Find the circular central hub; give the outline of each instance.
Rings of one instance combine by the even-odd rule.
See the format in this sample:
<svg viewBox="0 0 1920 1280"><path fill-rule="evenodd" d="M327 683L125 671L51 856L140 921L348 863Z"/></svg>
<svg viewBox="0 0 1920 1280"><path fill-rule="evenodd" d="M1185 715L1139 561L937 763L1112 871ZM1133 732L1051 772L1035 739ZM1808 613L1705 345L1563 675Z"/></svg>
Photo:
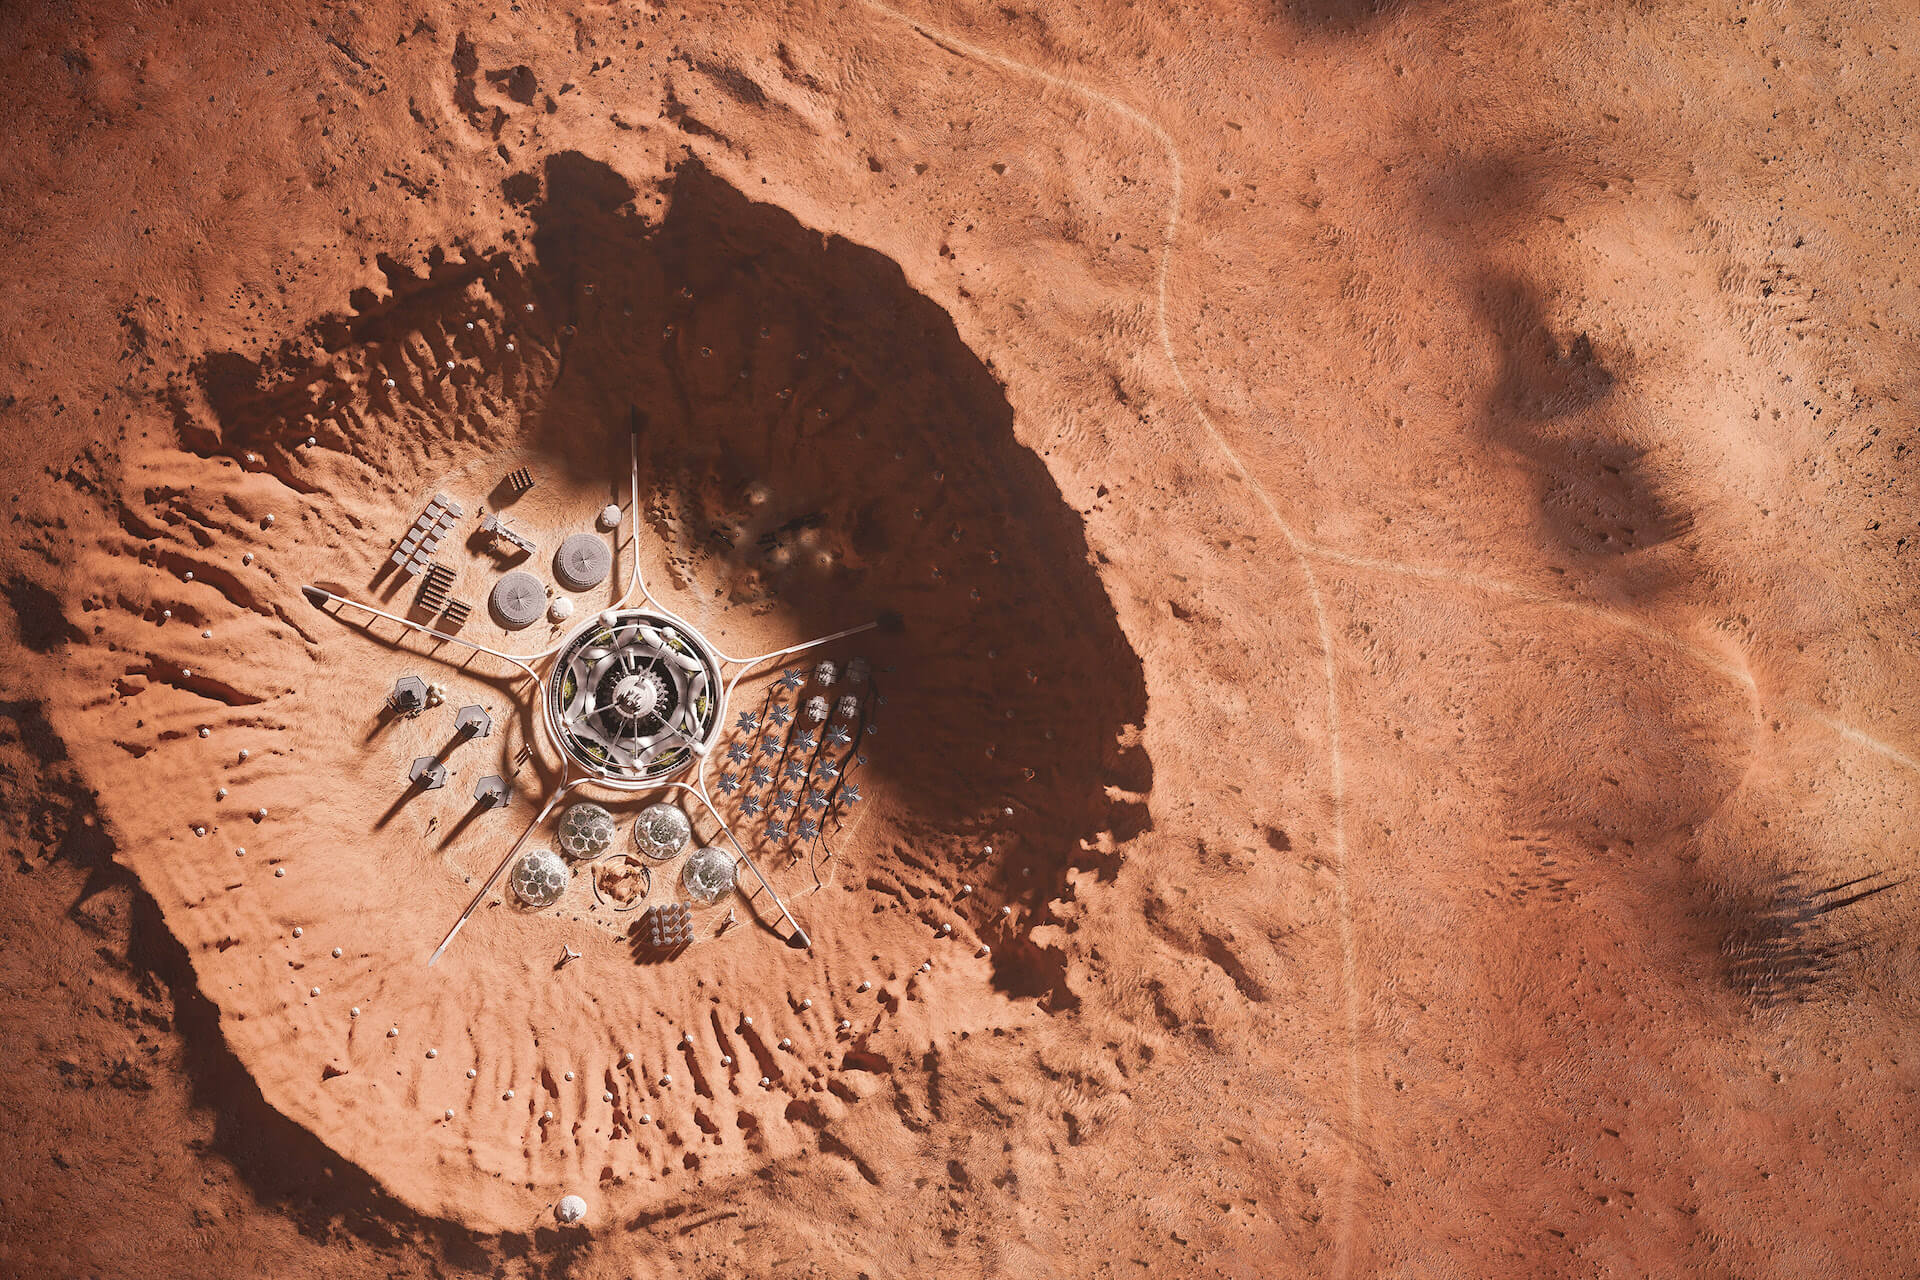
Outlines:
<svg viewBox="0 0 1920 1280"><path fill-rule="evenodd" d="M682 770L710 745L720 726L724 689L718 656L699 634L678 619L646 609L611 610L586 621L560 649L549 683L546 719L560 747L590 773L613 783L656 782Z"/></svg>
<svg viewBox="0 0 1920 1280"><path fill-rule="evenodd" d="M614 705L626 719L637 720L654 715L665 701L665 688L658 675L650 671L624 676L616 682L614 693Z"/></svg>

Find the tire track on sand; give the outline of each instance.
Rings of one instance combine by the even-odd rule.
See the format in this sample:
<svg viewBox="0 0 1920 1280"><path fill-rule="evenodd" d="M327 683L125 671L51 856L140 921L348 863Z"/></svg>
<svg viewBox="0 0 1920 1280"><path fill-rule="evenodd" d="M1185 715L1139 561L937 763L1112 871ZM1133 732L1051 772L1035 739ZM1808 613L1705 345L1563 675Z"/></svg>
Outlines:
<svg viewBox="0 0 1920 1280"><path fill-rule="evenodd" d="M875 0L859 0L867 9L901 24L954 55L1037 80L1105 108L1150 135L1164 152L1169 170L1169 200L1156 272L1155 315L1160 348L1179 389L1217 451L1254 495L1285 540L1309 592L1319 639L1327 697L1328 757L1348 1060L1348 1127L1353 1142L1339 1205L1335 1275L1345 1276L1351 1272L1353 1209L1360 1161L1359 1150L1362 1118L1356 974L1345 828L1344 764L1341 752L1339 706L1330 628L1313 558L1354 569L1379 571L1521 597L1545 606L1576 611L1667 646L1744 690L1758 716L1762 694L1747 664L1697 644L1665 628L1593 603L1556 598L1547 593L1480 575L1355 556L1306 542L1285 518L1196 397L1173 346L1167 316L1170 263L1179 228L1183 194L1183 165L1179 150L1166 130L1145 113L1098 89L997 52ZM1775 704L1779 709L1817 723L1852 744L1880 756L1901 770L1920 772L1920 760L1816 706L1787 698Z"/></svg>
<svg viewBox="0 0 1920 1280"><path fill-rule="evenodd" d="M1151 135L1165 154L1169 169L1169 201L1156 274L1156 319L1161 351L1187 404L1233 472L1251 490L1285 541L1307 589L1317 627L1326 691L1326 721L1336 894L1347 1041L1347 1124L1354 1150L1350 1152L1340 1204L1335 1275L1349 1274L1352 1251L1352 1212L1358 1171L1362 1113L1359 1076L1357 987L1345 835L1344 766L1341 752L1339 705L1330 628L1321 589L1304 542L1234 450L1192 390L1172 344L1167 316L1167 280L1180 220L1183 192L1183 163L1171 136L1149 116L1100 90L985 48L875 0L860 0L864 6L899 23L961 57L1034 78L1103 107Z"/></svg>
<svg viewBox="0 0 1920 1280"><path fill-rule="evenodd" d="M1443 583L1491 595L1504 595L1527 604L1573 613L1669 648L1703 668L1720 675L1745 691L1759 720L1763 707L1820 725L1848 743L1874 753L1904 771L1920 773L1920 760L1851 722L1803 700L1769 695L1762 691L1742 651L1731 657L1696 643L1684 635L1624 611L1589 600L1573 599L1466 569L1435 565L1422 565L1359 555L1323 545L1312 545L1306 553L1319 560L1354 570L1406 577L1425 583Z"/></svg>

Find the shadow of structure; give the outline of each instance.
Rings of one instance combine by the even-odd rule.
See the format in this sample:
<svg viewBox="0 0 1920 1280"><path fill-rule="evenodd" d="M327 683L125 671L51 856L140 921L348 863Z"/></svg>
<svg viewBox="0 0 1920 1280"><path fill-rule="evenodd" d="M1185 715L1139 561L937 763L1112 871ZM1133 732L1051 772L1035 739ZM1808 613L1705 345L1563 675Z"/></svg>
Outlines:
<svg viewBox="0 0 1920 1280"><path fill-rule="evenodd" d="M506 253L429 256L424 277L382 257L388 292L355 291L351 313L328 317L255 361L213 356L173 398L183 446L207 456L256 453L265 467L311 489L294 453L306 436L394 476L430 471L449 446L519 426L500 446L526 448L588 486L622 486L630 405L641 409L644 528L629 520L623 534L665 544L671 580L651 584L676 609L719 620L714 638L727 648L728 617L774 615L796 640L885 614L899 624L817 656L869 656L888 703L870 707L872 733L860 736L860 786L886 818L867 832L871 858L840 876L915 907L970 882L981 905L1018 909L991 941L997 982L1006 992L1068 1006L1063 959L1026 941L1026 929L1066 887L1069 866L1112 873L1117 845L1148 829L1152 765L1136 742L1146 711L1145 678L1095 570L1081 524L1038 456L1019 441L1005 392L940 307L911 288L899 266L875 251L809 229L688 162L672 179L667 214L653 223L638 208L635 188L605 164L568 152L505 186L532 219L532 260ZM802 856L735 809L739 833L771 876ZM760 705L760 690L749 684L735 711Z"/></svg>
<svg viewBox="0 0 1920 1280"><path fill-rule="evenodd" d="M1633 442L1620 419L1616 375L1599 359L1588 335L1579 334L1563 345L1549 327L1545 302L1536 285L1498 274L1484 281L1478 303L1499 352L1500 374L1482 410L1486 437L1512 451L1534 476L1543 528L1555 538L1554 550L1596 566L1634 563L1634 575L1642 587L1664 586L1666 574L1634 560L1633 553L1686 537L1694 529L1694 516L1661 481L1644 450Z"/></svg>
<svg viewBox="0 0 1920 1280"><path fill-rule="evenodd" d="M286 1215L303 1236L343 1252L354 1245L389 1266L389 1274L476 1274L493 1272L506 1256L525 1256L535 1248L531 1232L489 1238L412 1210L265 1100L252 1074L236 1058L220 1025L220 1010L201 992L190 954L166 927L160 907L116 856L111 826L37 702L0 702L0 747L10 767L0 774L0 792L41 839L33 875L45 891L21 895L0 925L0 949L24 966L41 963L48 945L85 947L130 984L126 997L84 1006L146 1048L114 1067L113 1086L142 1092L149 1088L149 1073L180 1068L191 1084L189 1112L158 1105L134 1108L111 1134L95 1134L97 1149L109 1153L130 1143L189 1144L198 1160L214 1153L227 1164L204 1164L209 1179L236 1175L260 1207ZM145 1193L143 1166L106 1159L94 1166L102 1188ZM562 1241L559 1248L541 1244L537 1260L563 1273L579 1249ZM39 1007L51 997L8 971L8 988ZM23 1269L9 1274L56 1274L69 1269L50 1261L45 1269ZM66 1089L95 1087L84 1073ZM61 1142L70 1156L81 1136ZM178 1274L164 1266L149 1274Z"/></svg>
<svg viewBox="0 0 1920 1280"><path fill-rule="evenodd" d="M1787 1003L1805 1003L1832 994L1840 961L1864 949L1866 937L1835 930L1826 917L1903 883L1876 873L1817 889L1798 876L1780 875L1760 894L1730 905L1731 919L1721 948L1728 983L1758 1008L1771 1008Z"/></svg>

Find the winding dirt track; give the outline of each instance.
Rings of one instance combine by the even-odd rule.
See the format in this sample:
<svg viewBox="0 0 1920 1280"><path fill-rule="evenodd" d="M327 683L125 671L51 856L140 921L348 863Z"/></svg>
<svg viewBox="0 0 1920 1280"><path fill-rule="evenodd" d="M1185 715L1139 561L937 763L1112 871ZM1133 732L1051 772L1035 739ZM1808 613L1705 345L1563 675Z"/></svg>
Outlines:
<svg viewBox="0 0 1920 1280"><path fill-rule="evenodd" d="M1333 869L1336 879L1341 955L1341 1006L1346 1023L1348 1071L1347 1107L1350 1128L1356 1135L1361 1132L1363 1110L1360 1093L1355 968L1347 866L1344 766L1340 746L1339 696L1333 660L1333 643L1325 605L1307 546L1220 431L1193 391L1177 357L1168 320L1168 272L1179 232L1183 187L1181 154L1166 131L1149 116L1098 89L983 48L873 0L861 2L947 46L990 65L1032 77L1100 104L1148 132L1165 152L1168 171L1167 213L1155 278L1155 318L1161 351L1188 407L1236 478L1251 490L1285 540L1307 592L1317 632L1325 682L1326 775L1332 813ZM1340 1249L1336 1274L1347 1275L1351 1262L1350 1216L1358 1165L1350 1164L1338 1214Z"/></svg>
<svg viewBox="0 0 1920 1280"><path fill-rule="evenodd" d="M1915 213L1878 195L1911 187L1915 60L1884 15L1776 6L1661 12L1299 2L1256 22L1238 10L858 4L611 6L564 15L520 8L48 16L24 28L10 80L47 87L2 185L18 269L1 280L12 548L3 773L26 912L0 955L57 954L70 983L49 1003L27 959L9 969L9 1051L31 1065L0 1265L188 1273L395 1274L469 1269L611 1277L814 1267L832 1274L1898 1274L1916 1246L1913 892L1916 487L1909 469ZM445 797L392 794L441 729L375 714L395 671L436 657L312 611L296 590L310 576L380 592L386 538L436 489L478 502L511 464L541 477L515 518L545 545L623 495L612 424L646 406L645 494L622 528L685 614L728 644L772 644L897 609L866 800L824 861L778 838L757 852L817 938L790 955L752 921L670 964L644 964L585 900L544 917L485 910L431 975L416 968L553 769L535 758L498 830ZM451 702L490 705L504 731L453 762L510 774L526 731L497 672L449 669ZM113 1202L125 1230L90 1234L54 1206ZM455 593L483 600L493 566L462 547ZM586 1195L586 1228L557 1231L553 1203Z"/></svg>
<svg viewBox="0 0 1920 1280"><path fill-rule="evenodd" d="M1195 395L1177 355L1168 321L1168 271L1178 238L1183 192L1183 163L1173 139L1152 117L1097 88L980 46L876 0L861 0L867 7L905 24L949 49L1016 74L1025 75L1095 102L1149 133L1165 153L1167 164L1167 213L1155 281L1155 315L1160 347L1188 408L1237 479L1250 489L1284 538L1306 588L1316 628L1325 675L1326 776L1331 800L1340 930L1342 1003L1347 1029L1349 1123L1356 1135L1362 1128L1356 976L1347 865L1345 784L1340 742L1339 693L1333 658L1333 638L1313 561L1512 596L1558 609L1570 610L1672 647L1690 660L1737 683L1753 698L1756 722L1762 713L1761 694L1749 668L1627 613L1549 596L1523 586L1464 572L1378 560L1307 543L1281 513L1268 489L1253 475ZM1852 725L1799 702L1782 699L1779 708L1828 728L1847 741L1878 753L1897 767L1920 772L1920 762ZM1334 1274L1345 1276L1351 1268L1351 1216L1358 1161L1351 1164L1338 1216L1340 1249Z"/></svg>

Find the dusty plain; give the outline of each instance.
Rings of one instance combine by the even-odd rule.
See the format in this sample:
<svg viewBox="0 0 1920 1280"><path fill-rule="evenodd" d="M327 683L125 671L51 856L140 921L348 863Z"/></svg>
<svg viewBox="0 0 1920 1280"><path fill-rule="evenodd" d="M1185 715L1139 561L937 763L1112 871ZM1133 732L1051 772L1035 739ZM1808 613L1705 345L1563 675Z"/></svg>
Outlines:
<svg viewBox="0 0 1920 1280"><path fill-rule="evenodd" d="M1916 53L1901 6L1704 3L1093 5L267 3L15 5L3 68L17 100L0 170L1 611L0 784L9 838L0 934L0 1049L10 1066L0 1274L26 1276L744 1275L1904 1276L1920 1248L1913 806L1920 800L1915 593ZM603 608L631 564L720 644L755 651L884 614L894 626L832 651L876 664L865 802L833 830L831 858L768 840L759 855L815 943L790 950L753 911L666 963L647 963L581 883L550 913L485 906L439 965L424 960L558 774L512 671L307 601L314 580L405 610L389 547L436 491L469 511L449 551L472 639L533 651L567 628L502 632L484 606L501 565L471 517L501 505L543 550L618 503L614 584L572 595ZM447 789L407 794L408 762L447 746L448 713L396 720L381 699L409 671L493 712L496 733L452 751ZM515 780L507 813L473 812L471 783L493 771ZM626 497L628 406L643 412L639 509ZM540 483L515 502L500 480L523 465Z"/></svg>

